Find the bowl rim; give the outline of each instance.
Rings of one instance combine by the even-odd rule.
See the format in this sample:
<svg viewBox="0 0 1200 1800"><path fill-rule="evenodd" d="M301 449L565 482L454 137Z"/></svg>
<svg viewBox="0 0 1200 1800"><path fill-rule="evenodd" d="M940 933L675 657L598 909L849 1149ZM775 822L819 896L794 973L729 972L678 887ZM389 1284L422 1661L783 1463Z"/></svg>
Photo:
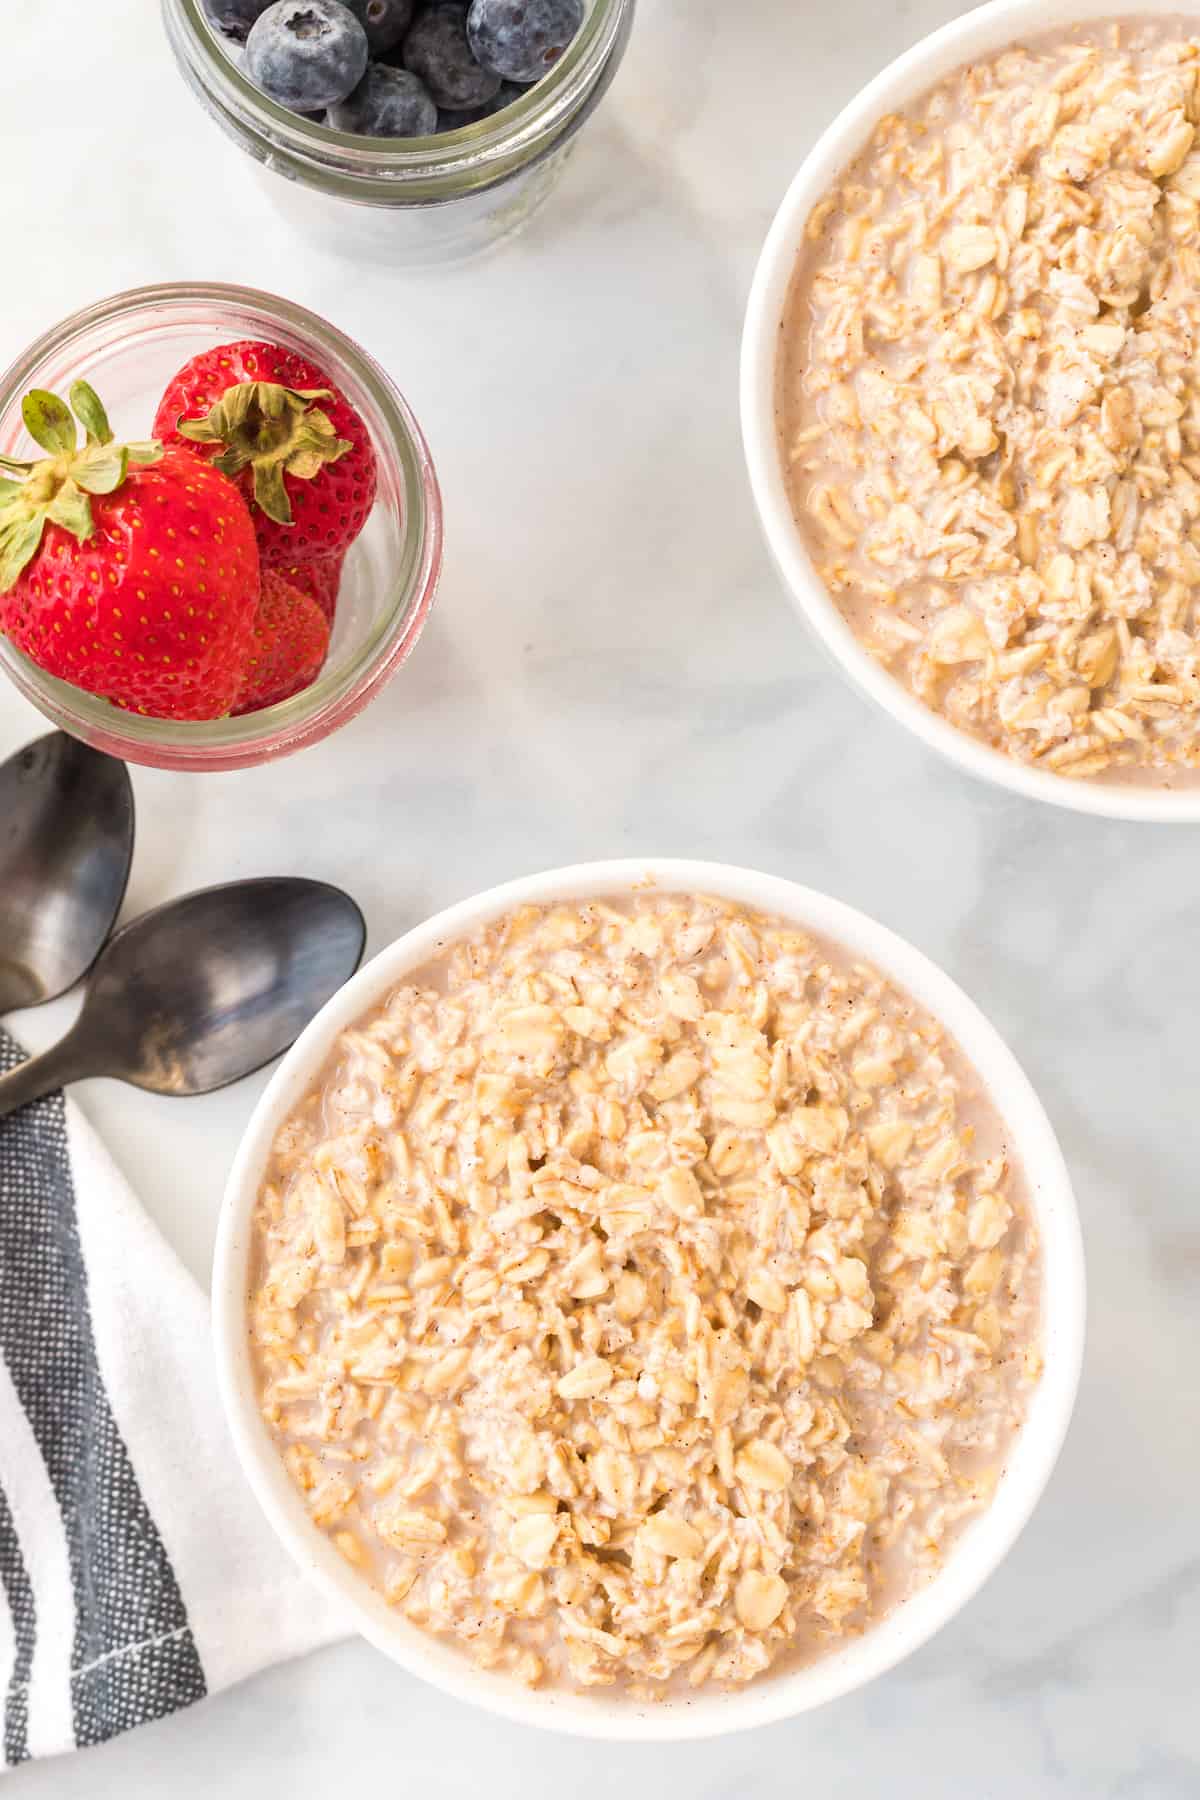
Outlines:
<svg viewBox="0 0 1200 1800"><path fill-rule="evenodd" d="M0 427L20 435L19 399L49 361L81 350L124 320L139 320L143 331L163 332L207 309L230 319L232 331L296 341L313 360L330 360L345 381L365 392L381 426L368 425L377 457L390 461L403 492L403 551L390 604L351 663L336 672L325 670L296 696L252 713L201 722L138 716L49 674L0 634L0 668L33 706L56 726L123 761L183 771L215 772L259 765L316 743L354 718L390 680L415 649L436 597L443 559L443 502L430 449L411 407L380 363L336 324L284 296L234 283L187 279L117 291L75 310L45 330L0 372Z"/></svg>
<svg viewBox="0 0 1200 1800"><path fill-rule="evenodd" d="M810 211L864 146L879 118L910 103L975 55L996 53L1022 37L1042 36L1080 23L1104 23L1116 17L1163 16L1157 0L1128 0L1108 10L1100 0L991 0L925 36L886 66L849 100L808 151L779 205L759 255L746 307L740 358L740 405L743 445L751 489L768 547L794 606L853 686L931 749L970 774L1003 789L1084 814L1134 821L1183 822L1200 820L1200 784L1171 789L1071 778L1029 767L965 733L926 707L861 645L814 569L786 493L777 443L776 412L777 349L785 304ZM1198 11L1194 0L1182 0L1177 11L1185 15Z"/></svg>
<svg viewBox="0 0 1200 1800"><path fill-rule="evenodd" d="M1070 1178L1050 1122L1013 1054L977 1007L938 966L888 928L844 903L775 875L704 861L647 857L572 865L507 882L452 905L402 935L365 965L312 1021L275 1072L246 1128L230 1173L218 1221L213 1270L213 1335L219 1387L227 1422L243 1472L276 1535L303 1572L347 1611L347 1622L404 1668L455 1696L511 1720L579 1736L618 1741L674 1741L721 1735L794 1716L855 1689L912 1653L955 1614L995 1569L1018 1537L1051 1474L1069 1424L1082 1362L1085 1308L1083 1248ZM654 1705L554 1690L529 1693L510 1678L475 1669L464 1655L401 1620L312 1524L266 1430L255 1398L246 1330L247 1268L252 1210L274 1134L289 1110L312 1086L337 1035L440 949L516 905L622 894L649 889L709 893L793 920L873 962L946 1025L993 1094L1019 1149L1041 1238L1044 1372L989 1508L958 1537L941 1573L857 1640L804 1668L754 1682L735 1694L705 1694Z"/></svg>

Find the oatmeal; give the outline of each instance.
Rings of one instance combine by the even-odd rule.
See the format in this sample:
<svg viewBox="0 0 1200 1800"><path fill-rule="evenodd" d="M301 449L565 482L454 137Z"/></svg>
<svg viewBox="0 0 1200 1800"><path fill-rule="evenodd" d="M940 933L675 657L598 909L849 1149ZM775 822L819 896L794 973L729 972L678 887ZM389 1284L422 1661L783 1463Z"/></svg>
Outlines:
<svg viewBox="0 0 1200 1800"><path fill-rule="evenodd" d="M1167 782L1200 768L1200 545L1200 386L1195 341L1200 325L1200 42L1183 22L1099 24L966 66L903 115L883 119L866 151L811 216L785 323L780 374L780 433L794 504L823 580L862 642L928 706L1015 759L1066 775Z"/></svg>
<svg viewBox="0 0 1200 1800"><path fill-rule="evenodd" d="M811 1657L862 1629L936 1572L955 1532L987 1503L1040 1371L1037 1233L998 1117L946 1033L875 972L793 927L720 901L645 893L630 900L523 907L457 945L339 1041L325 1077L280 1131L256 1211L250 1330L264 1416L313 1521L405 1617L529 1683L619 1684L641 1698L707 1682L746 1682L785 1655Z"/></svg>

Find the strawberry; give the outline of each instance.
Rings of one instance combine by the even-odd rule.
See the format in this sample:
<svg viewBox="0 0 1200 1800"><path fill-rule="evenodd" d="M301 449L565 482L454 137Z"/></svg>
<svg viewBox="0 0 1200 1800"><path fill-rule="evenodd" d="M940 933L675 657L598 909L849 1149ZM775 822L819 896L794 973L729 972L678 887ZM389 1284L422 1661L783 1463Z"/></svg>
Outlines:
<svg viewBox="0 0 1200 1800"><path fill-rule="evenodd" d="M22 410L26 428L47 457L31 464L0 457L6 476L0 479L0 630L45 671L126 709L173 719L207 719L228 713L242 681L260 589L259 561L252 520L238 490L223 476L185 448L149 443L116 444L100 400L86 382L73 384L70 405L86 433L79 446L75 419L62 399L39 389L26 395Z"/></svg>
<svg viewBox="0 0 1200 1800"><path fill-rule="evenodd" d="M287 565L280 571L287 581L316 602L332 627L335 616L344 560L343 556L316 559L311 562Z"/></svg>
<svg viewBox="0 0 1200 1800"><path fill-rule="evenodd" d="M170 382L157 411L154 429L163 442L194 446L240 486L253 514L262 564L278 568L342 554L362 530L374 503L378 470L369 431L354 407L317 366L292 351L263 342L240 341L203 352L183 367Z"/></svg>
<svg viewBox="0 0 1200 1800"><path fill-rule="evenodd" d="M233 709L236 716L276 704L311 684L323 666L329 643L329 625L316 601L286 580L277 570L263 570L261 598L254 623L253 645L243 684Z"/></svg>

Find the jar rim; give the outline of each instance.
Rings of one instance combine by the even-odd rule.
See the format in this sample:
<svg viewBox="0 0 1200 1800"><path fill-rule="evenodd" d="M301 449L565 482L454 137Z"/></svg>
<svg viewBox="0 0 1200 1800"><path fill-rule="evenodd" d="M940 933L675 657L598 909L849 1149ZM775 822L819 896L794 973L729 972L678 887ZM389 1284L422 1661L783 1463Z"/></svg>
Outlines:
<svg viewBox="0 0 1200 1800"><path fill-rule="evenodd" d="M412 411L388 375L368 353L328 321L285 298L236 284L177 282L120 291L74 313L40 335L0 376L0 422L12 415L31 382L49 360L142 313L149 326L157 313L165 326L185 322L189 312L206 306L231 315L231 336L244 328L290 337L295 347L347 372L368 397L388 436L382 448L394 464L403 496L404 545L390 602L350 662L318 679L291 698L249 714L204 721L166 720L127 712L44 671L0 633L0 666L31 703L62 728L119 758L177 769L233 769L275 759L321 739L359 713L410 655L433 603L442 561L442 500L428 444Z"/></svg>
<svg viewBox="0 0 1200 1800"><path fill-rule="evenodd" d="M271 100L239 67L200 0L162 0L168 35L183 70L218 119L260 154L269 145L271 164L284 175L325 184L349 197L401 204L444 201L486 187L538 159L560 136L590 97L630 29L635 0L593 0L578 34L555 65L512 104L486 119L424 138L382 139L341 132L293 112Z"/></svg>

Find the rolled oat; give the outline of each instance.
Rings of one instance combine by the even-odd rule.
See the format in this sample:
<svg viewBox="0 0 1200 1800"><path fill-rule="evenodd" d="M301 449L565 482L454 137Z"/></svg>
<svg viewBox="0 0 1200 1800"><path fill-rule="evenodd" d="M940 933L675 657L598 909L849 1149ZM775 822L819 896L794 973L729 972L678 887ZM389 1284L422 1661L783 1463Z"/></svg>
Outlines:
<svg viewBox="0 0 1200 1800"><path fill-rule="evenodd" d="M781 441L795 506L825 585L866 646L930 708L1014 758L1068 775L1167 781L1199 768L1200 392L1196 347L1200 323L1200 43L1178 20L1089 26L964 67L903 114L882 119L868 148L811 216L787 316L780 380Z"/></svg>
<svg viewBox="0 0 1200 1800"><path fill-rule="evenodd" d="M1039 1372L1037 1232L999 1120L962 1055L936 1024L875 972L795 928L721 901L644 893L627 902L525 906L458 945L339 1040L325 1077L280 1131L258 1204L250 1330L265 1419L314 1522L407 1618L524 1681L560 1680L660 1697L676 1684L747 1681L784 1656L810 1657L864 1627L936 1571L956 1530L985 1505Z"/></svg>

